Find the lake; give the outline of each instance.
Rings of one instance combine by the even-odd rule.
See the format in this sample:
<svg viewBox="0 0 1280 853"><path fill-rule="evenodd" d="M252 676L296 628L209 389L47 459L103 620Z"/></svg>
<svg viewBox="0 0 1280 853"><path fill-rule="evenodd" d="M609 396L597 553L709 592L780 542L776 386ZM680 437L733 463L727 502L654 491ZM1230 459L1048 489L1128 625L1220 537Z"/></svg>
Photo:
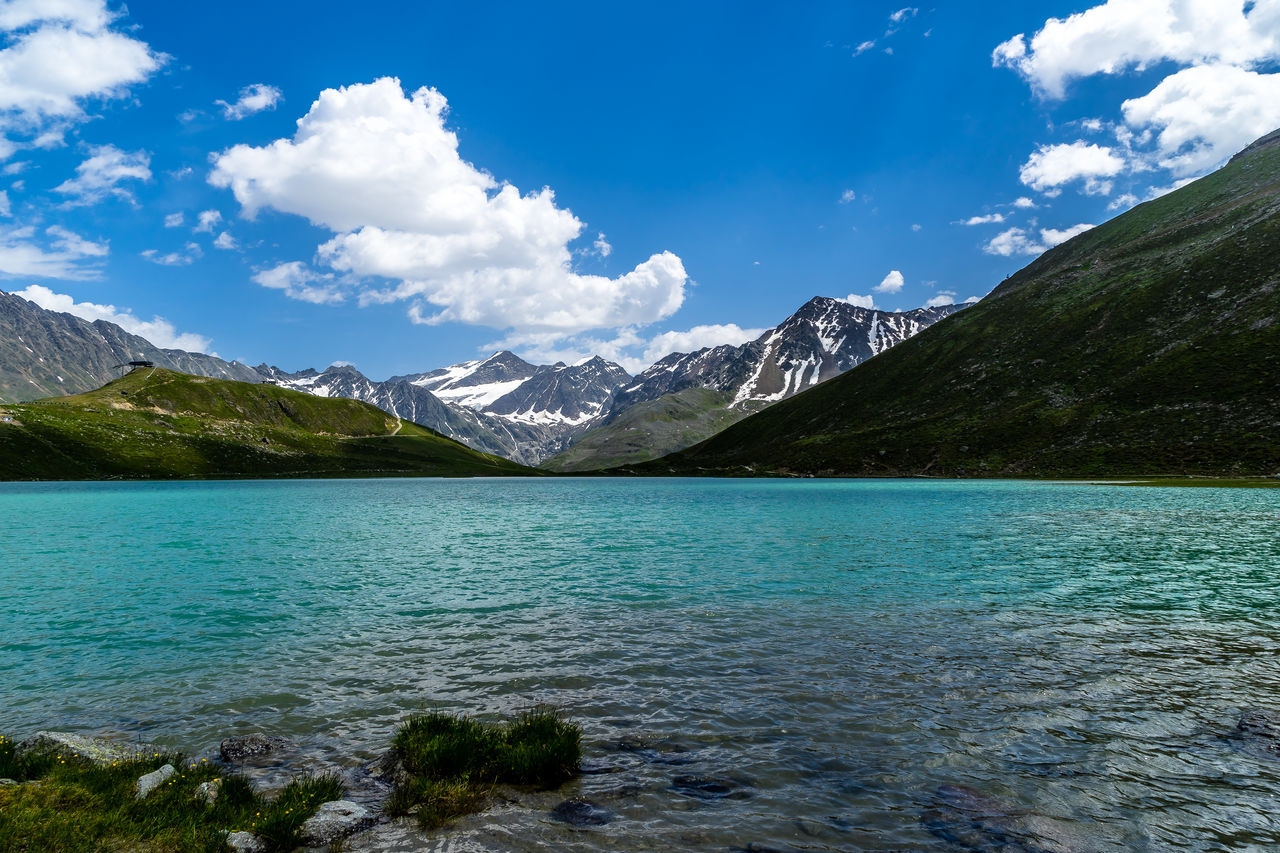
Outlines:
<svg viewBox="0 0 1280 853"><path fill-rule="evenodd" d="M1280 848L1280 762L1234 733L1242 712L1280 708L1280 491L1016 482L500 479L0 485L0 732L21 738L41 728L109 732L202 754L230 734L262 730L298 741L292 768L351 767L383 750L399 719L432 708L496 718L547 703L582 725L589 774L556 792L523 794L435 834L389 826L369 842L387 850L792 850L958 851L1019 840L1004 851L1264 850ZM550 808L570 795L588 797L616 816L605 825L578 829L552 819ZM998 800L1012 817L976 819L952 806L972 792Z"/></svg>

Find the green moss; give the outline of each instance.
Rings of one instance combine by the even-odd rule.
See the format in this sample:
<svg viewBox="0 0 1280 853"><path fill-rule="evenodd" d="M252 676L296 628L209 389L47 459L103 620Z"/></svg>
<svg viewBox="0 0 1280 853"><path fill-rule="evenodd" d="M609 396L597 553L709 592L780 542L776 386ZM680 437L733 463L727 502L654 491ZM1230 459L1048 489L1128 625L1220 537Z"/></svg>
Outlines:
<svg viewBox="0 0 1280 853"><path fill-rule="evenodd" d="M435 827L454 817L481 809L491 786L502 783L553 788L577 773L581 752L581 729L550 710L533 710L503 724L486 723L463 717L439 713L413 716L400 727L393 741L393 748L408 778L398 786L387 805L388 814L401 815L417 810L419 821L426 827Z"/></svg>
<svg viewBox="0 0 1280 853"><path fill-rule="evenodd" d="M226 773L207 762L166 754L100 766L54 752L17 756L9 739L0 737L0 769L24 784L0 787L0 853L85 853L92 851L144 850L156 853L221 853L226 849L223 831L249 830L260 836L272 851L288 851L298 846L300 825L325 801L342 797L342 788L335 776L294 780L273 800L264 800L243 776ZM137 778L168 763L179 769L177 775L140 802L134 795ZM200 783L222 778L217 801L211 806L194 795Z"/></svg>

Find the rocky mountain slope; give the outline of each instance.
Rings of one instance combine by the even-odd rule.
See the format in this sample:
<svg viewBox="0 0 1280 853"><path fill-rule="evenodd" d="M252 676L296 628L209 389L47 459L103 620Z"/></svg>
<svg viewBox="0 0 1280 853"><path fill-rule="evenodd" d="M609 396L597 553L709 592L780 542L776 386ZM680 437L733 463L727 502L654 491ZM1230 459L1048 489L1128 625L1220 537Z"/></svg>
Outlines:
<svg viewBox="0 0 1280 853"><path fill-rule="evenodd" d="M203 354L160 348L114 324L102 320L91 322L69 314L46 310L16 295L0 291L0 402L12 402L86 391L121 376L120 365L130 361L152 361L158 366L191 374L255 382L260 378L252 367Z"/></svg>
<svg viewBox="0 0 1280 853"><path fill-rule="evenodd" d="M351 366L332 366L322 372L310 370L290 374L263 364L256 369L262 376L279 385L320 396L357 398L398 416L425 425L478 450L493 453L523 464L533 465L561 451L602 418L616 388L631 377L617 365L597 357L575 365L534 366L507 352L498 352L486 359L462 363L422 374L393 377L385 382L371 381Z"/></svg>
<svg viewBox="0 0 1280 853"><path fill-rule="evenodd" d="M703 349L693 353L674 353L657 362L615 393L611 410L598 427L584 434L569 449L544 463L546 469L558 471L585 471L653 459L698 443L752 413L838 375L909 338L965 306L957 304L898 313L861 308L839 299L816 296L781 324L748 344Z"/></svg>
<svg viewBox="0 0 1280 853"><path fill-rule="evenodd" d="M974 475L1271 474L1280 469L1280 397L1275 390L1280 371L1280 135L1279 131L1256 142L1216 173L1142 205L1047 252L971 308L831 381L742 421L696 447L635 469L647 473L874 475Z"/></svg>
<svg viewBox="0 0 1280 853"><path fill-rule="evenodd" d="M139 368L93 392L0 406L0 479L70 479L363 476L462 476L523 474L532 472L505 459L482 454L417 425L400 420L371 405L350 399L326 399L264 384L198 377L157 368Z"/></svg>

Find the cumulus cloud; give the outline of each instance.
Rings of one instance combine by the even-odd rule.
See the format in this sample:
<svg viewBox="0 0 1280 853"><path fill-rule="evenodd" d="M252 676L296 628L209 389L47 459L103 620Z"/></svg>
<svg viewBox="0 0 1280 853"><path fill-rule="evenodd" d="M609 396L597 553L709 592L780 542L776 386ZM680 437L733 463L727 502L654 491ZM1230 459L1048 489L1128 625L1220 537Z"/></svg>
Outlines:
<svg viewBox="0 0 1280 853"><path fill-rule="evenodd" d="M844 301L853 306L871 310L875 308L874 300L872 295L850 294L844 298Z"/></svg>
<svg viewBox="0 0 1280 853"><path fill-rule="evenodd" d="M905 282L903 275L899 270L891 270L885 277L880 284L874 288L875 292L884 293L895 294L902 290Z"/></svg>
<svg viewBox="0 0 1280 853"><path fill-rule="evenodd" d="M724 345L737 346L759 338L767 330L763 329L744 329L735 324L697 325L686 331L669 331L657 335L648 341L643 358L650 364L669 354L677 352L684 353L694 352L702 349Z"/></svg>
<svg viewBox="0 0 1280 853"><path fill-rule="evenodd" d="M876 46L876 42L873 40L867 40L859 44L854 50L852 56L856 57L872 49Z"/></svg>
<svg viewBox="0 0 1280 853"><path fill-rule="evenodd" d="M1117 74L1132 70L1141 71L1166 60L1185 65L1222 63L1246 67L1275 58L1280 49L1280 5L1273 0L1250 2L1226 0L1112 0L1063 19L1052 18L1029 40L1021 33L995 47L992 64L1015 69L1045 97L1062 98L1069 80L1099 74Z"/></svg>
<svg viewBox="0 0 1280 853"><path fill-rule="evenodd" d="M966 220L960 220L952 224L971 226L976 226L988 224L996 224L1003 223L1005 219L1004 215L999 213L987 214L989 215L973 216Z"/></svg>
<svg viewBox="0 0 1280 853"><path fill-rule="evenodd" d="M846 189L841 195L839 201L840 204L846 204L850 203L856 199L856 192L851 189Z"/></svg>
<svg viewBox="0 0 1280 853"><path fill-rule="evenodd" d="M55 188L56 192L69 196L68 205L83 205L96 203L109 196L132 202L133 194L120 184L126 181L148 181L151 177L149 152L144 151L126 152L112 145L92 146L90 152L91 156L77 167L76 177L64 182Z"/></svg>
<svg viewBox="0 0 1280 853"><path fill-rule="evenodd" d="M189 265L202 256L203 252L198 244L189 241L182 251L161 254L157 249L148 249L141 252L141 257L153 263L166 266L182 266Z"/></svg>
<svg viewBox="0 0 1280 853"><path fill-rule="evenodd" d="M1110 148L1082 141L1069 144L1041 146L1019 170L1022 183L1040 192L1051 193L1074 181L1082 181L1084 193L1091 195L1105 195L1110 193L1113 185L1110 180L1125 170L1125 160Z"/></svg>
<svg viewBox="0 0 1280 853"><path fill-rule="evenodd" d="M222 231L213 242L213 247L223 250L234 250L238 248L238 244L229 232Z"/></svg>
<svg viewBox="0 0 1280 853"><path fill-rule="evenodd" d="M260 147L237 145L216 156L209 182L232 191L250 220L264 207L295 214L335 233L317 249L317 257L331 269L362 283L371 278L390 279L391 285L357 284L360 304L408 301L410 318L423 324L453 321L526 333L543 332L568 336L589 330L648 324L669 316L682 305L687 276L680 258L669 252L658 253L618 278L578 274L572 269L569 244L580 237L585 227L570 211L557 207L550 187L525 195L459 157L457 136L446 127L447 101L436 89L420 88L407 97L397 79L383 78L372 83L324 90L301 120L294 136Z"/></svg>
<svg viewBox="0 0 1280 853"><path fill-rule="evenodd" d="M255 273L252 278L255 282L264 287L283 291L288 297L315 304L335 304L345 301L346 295L340 283L336 281L333 274L316 272L300 262L288 262Z"/></svg>
<svg viewBox="0 0 1280 853"><path fill-rule="evenodd" d="M184 214L180 212L165 215L164 224L164 228L170 228L181 227L184 223Z"/></svg>
<svg viewBox="0 0 1280 853"><path fill-rule="evenodd" d="M988 254L1006 257L1016 255L1037 255L1096 226L1082 223L1065 229L1040 229L1038 239L1021 228L1011 228L1001 233L984 245L983 250Z"/></svg>
<svg viewBox="0 0 1280 853"><path fill-rule="evenodd" d="M1063 99L1072 80L1095 75L1119 75L1169 64L1182 67L1166 76L1147 94L1122 103L1123 122L1108 123L1095 117L1079 123L1086 131L1098 132L1110 126L1122 146L1119 150L1099 148L1124 161L1132 173L1166 168L1176 177L1205 174L1253 140L1280 125L1280 74L1270 73L1280 61L1280 0L1108 0L1067 18L1051 18L1030 40L1022 33L995 47L992 64L1017 70L1041 97ZM1082 171L1085 193L1109 194L1113 187L1106 169L1115 165L1093 152L1095 171ZM1123 206L1142 193L1124 194L1115 204ZM1077 141L1073 155L1083 157L1084 143ZM1054 193L1061 184L1046 183Z"/></svg>
<svg viewBox="0 0 1280 853"><path fill-rule="evenodd" d="M600 232L593 243L593 247L598 255L603 258L607 258L612 253L613 249L611 244L607 240L604 233Z"/></svg>
<svg viewBox="0 0 1280 853"><path fill-rule="evenodd" d="M31 285L15 294L34 303L47 310L68 313L89 321L104 320L120 326L128 332L142 337L161 348L210 353L211 340L201 335L190 333L179 333L171 322L157 315L148 321L140 319L128 309L119 309L112 305L77 302L69 295L57 293L42 285Z"/></svg>
<svg viewBox="0 0 1280 853"><path fill-rule="evenodd" d="M44 240L39 239L33 226L0 228L0 275L8 277L32 277L71 280L86 280L99 278L102 259L108 255L109 249L107 243L95 243L59 226L52 226L44 230Z"/></svg>
<svg viewBox="0 0 1280 853"><path fill-rule="evenodd" d="M241 89L238 94L238 98L233 104L220 99L214 102L223 108L224 117L230 120L239 120L253 114L267 110L273 110L282 99L283 95L279 88L261 83L255 83Z"/></svg>
<svg viewBox="0 0 1280 853"><path fill-rule="evenodd" d="M954 291L945 290L939 291L937 295L928 300L925 307L939 307L954 304L956 295Z"/></svg>
<svg viewBox="0 0 1280 853"><path fill-rule="evenodd" d="M68 128L89 118L82 104L91 99L116 99L126 96L130 87L149 78L167 59L143 42L113 29L117 15L107 9L105 0L11 0L0 6L0 29L8 35L8 44L0 53L0 156L9 156L20 147L49 147L61 143Z"/></svg>
<svg viewBox="0 0 1280 853"><path fill-rule="evenodd" d="M614 337L608 338L581 335L565 338L555 333L531 333L513 336L487 344L486 349L511 349L527 360L537 363L575 363L594 355L616 362L633 375L638 374L658 360L674 352L690 352L723 345L735 346L757 339L766 329L744 329L735 324L697 325L686 331L668 331L645 339L633 325L619 329Z"/></svg>
<svg viewBox="0 0 1280 853"><path fill-rule="evenodd" d="M201 211L197 216L197 224L192 232L198 233L202 232L207 233L212 233L215 227L222 222L222 214L216 209Z"/></svg>
<svg viewBox="0 0 1280 853"><path fill-rule="evenodd" d="M1027 197L1020 197L1010 204L1017 209L1035 209L1037 206L1031 198Z"/></svg>
<svg viewBox="0 0 1280 853"><path fill-rule="evenodd" d="M1157 164L1179 176L1204 173L1257 138L1280 126L1280 74L1263 74L1226 65L1205 65L1182 70L1166 78L1145 96L1125 101L1122 106L1125 122L1132 128L1154 130Z"/></svg>
<svg viewBox="0 0 1280 853"><path fill-rule="evenodd" d="M890 21L896 24L900 23L913 17L919 12L918 8L910 7L905 7L893 13L889 17Z"/></svg>

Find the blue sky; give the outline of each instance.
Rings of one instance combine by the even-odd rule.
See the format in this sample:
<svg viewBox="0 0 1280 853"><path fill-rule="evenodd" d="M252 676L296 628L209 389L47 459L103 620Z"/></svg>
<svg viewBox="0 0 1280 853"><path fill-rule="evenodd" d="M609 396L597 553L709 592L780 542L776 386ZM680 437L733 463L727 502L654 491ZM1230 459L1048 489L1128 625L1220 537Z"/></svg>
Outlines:
<svg viewBox="0 0 1280 853"><path fill-rule="evenodd" d="M462 361L503 346L539 362L602 353L634 371L669 351L748 339L819 294L892 310L981 296L1048 246L1208 170L1280 121L1280 0L1047 0L908 7L896 2L559 4L132 2L127 7L98 0L1 1L0 145L0 286L56 309L114 320L154 341L293 370L348 360L376 379Z"/></svg>

